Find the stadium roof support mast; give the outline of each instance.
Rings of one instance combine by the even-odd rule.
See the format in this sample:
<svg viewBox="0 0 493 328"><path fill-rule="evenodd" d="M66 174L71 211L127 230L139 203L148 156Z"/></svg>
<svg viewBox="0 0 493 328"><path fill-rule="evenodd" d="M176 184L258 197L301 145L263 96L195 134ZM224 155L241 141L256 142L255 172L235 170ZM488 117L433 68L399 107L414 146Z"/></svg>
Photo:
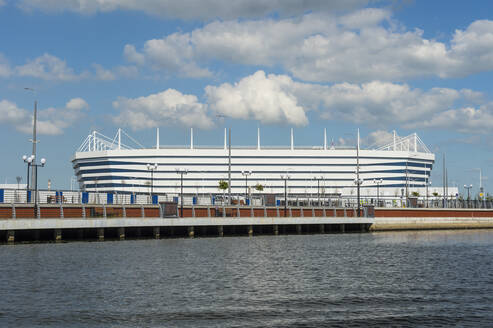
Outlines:
<svg viewBox="0 0 493 328"><path fill-rule="evenodd" d="M160 141L159 132L159 128L156 128L156 149L158 150L160 147Z"/></svg>
<svg viewBox="0 0 493 328"><path fill-rule="evenodd" d="M326 128L324 128L324 150L327 150L327 135Z"/></svg>
<svg viewBox="0 0 493 328"><path fill-rule="evenodd" d="M257 127L257 150L260 150L261 146L260 145L260 129L261 128Z"/></svg>

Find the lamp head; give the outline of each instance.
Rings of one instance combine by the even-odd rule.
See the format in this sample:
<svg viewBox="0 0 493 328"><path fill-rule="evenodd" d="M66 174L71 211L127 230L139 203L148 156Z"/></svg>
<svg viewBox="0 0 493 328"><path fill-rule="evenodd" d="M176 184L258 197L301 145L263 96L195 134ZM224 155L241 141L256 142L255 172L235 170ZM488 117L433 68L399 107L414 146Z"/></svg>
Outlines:
<svg viewBox="0 0 493 328"><path fill-rule="evenodd" d="M32 157L28 157L27 160L28 163L31 164L33 160L33 158Z"/></svg>
<svg viewBox="0 0 493 328"><path fill-rule="evenodd" d="M154 169L157 170L158 166L158 165L156 162L154 165Z"/></svg>
<svg viewBox="0 0 493 328"><path fill-rule="evenodd" d="M40 161L43 166L45 165L46 161L46 159L44 158L42 158L41 161Z"/></svg>
<svg viewBox="0 0 493 328"><path fill-rule="evenodd" d="M23 155L22 158L25 162L27 160L27 156L25 155Z"/></svg>
<svg viewBox="0 0 493 328"><path fill-rule="evenodd" d="M147 162L146 166L149 171L150 168L150 164L148 163Z"/></svg>

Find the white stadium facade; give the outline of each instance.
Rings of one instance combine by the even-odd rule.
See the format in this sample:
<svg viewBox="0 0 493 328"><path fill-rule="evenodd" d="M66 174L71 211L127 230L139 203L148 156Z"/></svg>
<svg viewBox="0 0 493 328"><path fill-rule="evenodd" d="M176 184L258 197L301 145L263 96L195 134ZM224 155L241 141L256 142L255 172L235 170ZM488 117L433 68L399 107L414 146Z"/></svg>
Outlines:
<svg viewBox="0 0 493 328"><path fill-rule="evenodd" d="M359 149L359 138L355 147L340 147L328 146L324 130L324 145L311 147L295 147L291 129L291 145L287 147L266 147L260 145L260 135L255 147L228 147L225 130L224 147L202 147L194 145L192 129L190 146L184 147L159 146L159 130L157 130L156 145L152 148L146 148L137 143L139 147L130 147L122 143L122 136L129 136L120 129L114 138L109 138L97 132L93 132L87 137L74 156L72 162L81 190L93 192L136 193L151 193L167 197L179 195L181 190L181 172L186 172L183 176L183 192L187 195L202 195L219 194L223 192L218 188L220 180L228 182L230 177L232 195L244 195L246 191L253 194L284 194L286 185L290 197L310 194L355 196L358 171L361 184L361 197L374 197L378 193L382 196L402 197L403 192L422 191L427 188L435 157L415 133L401 138L394 132L393 140L388 144L370 149ZM263 185L263 191L255 190L256 185Z"/></svg>

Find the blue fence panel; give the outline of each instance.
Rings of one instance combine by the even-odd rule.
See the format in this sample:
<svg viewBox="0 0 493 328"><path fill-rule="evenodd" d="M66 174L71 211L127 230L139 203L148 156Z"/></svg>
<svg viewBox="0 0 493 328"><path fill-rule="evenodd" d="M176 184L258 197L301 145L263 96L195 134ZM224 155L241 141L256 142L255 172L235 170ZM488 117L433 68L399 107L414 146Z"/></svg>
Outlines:
<svg viewBox="0 0 493 328"><path fill-rule="evenodd" d="M4 201L4 189L0 189L0 203L3 203Z"/></svg>
<svg viewBox="0 0 493 328"><path fill-rule="evenodd" d="M89 193L87 192L82 192L82 202L83 204L87 204L89 200Z"/></svg>
<svg viewBox="0 0 493 328"><path fill-rule="evenodd" d="M152 204L158 204L158 195L152 195Z"/></svg>
<svg viewBox="0 0 493 328"><path fill-rule="evenodd" d="M246 205L250 205L250 199L246 199Z"/></svg>
<svg viewBox="0 0 493 328"><path fill-rule="evenodd" d="M107 204L113 204L113 196L115 196L111 193L107 193Z"/></svg>
<svg viewBox="0 0 493 328"><path fill-rule="evenodd" d="M174 203L178 203L178 197L173 197L173 201Z"/></svg>
<svg viewBox="0 0 493 328"><path fill-rule="evenodd" d="M131 194L130 197L130 202L131 204L135 204L136 196L135 194Z"/></svg>
<svg viewBox="0 0 493 328"><path fill-rule="evenodd" d="M281 202L280 200L276 200L276 205L279 206L280 206Z"/></svg>
<svg viewBox="0 0 493 328"><path fill-rule="evenodd" d="M63 201L63 192L59 191L56 191L56 195L55 199L56 203L64 202Z"/></svg>
<svg viewBox="0 0 493 328"><path fill-rule="evenodd" d="M196 205L197 203L197 197L193 197L192 202L193 200L193 205Z"/></svg>
<svg viewBox="0 0 493 328"><path fill-rule="evenodd" d="M212 205L216 204L215 203L215 198L213 195L211 201Z"/></svg>
<svg viewBox="0 0 493 328"><path fill-rule="evenodd" d="M32 191L28 190L27 195L27 202L30 203L31 201L31 192Z"/></svg>

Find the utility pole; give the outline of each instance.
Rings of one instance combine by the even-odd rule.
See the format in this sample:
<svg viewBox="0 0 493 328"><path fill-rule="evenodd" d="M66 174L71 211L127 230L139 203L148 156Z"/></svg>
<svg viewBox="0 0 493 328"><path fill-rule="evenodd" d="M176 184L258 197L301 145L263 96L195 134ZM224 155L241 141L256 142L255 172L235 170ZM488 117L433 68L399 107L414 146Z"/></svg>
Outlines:
<svg viewBox="0 0 493 328"><path fill-rule="evenodd" d="M443 154L443 180L443 206L445 209L446 205L446 170L445 154Z"/></svg>
<svg viewBox="0 0 493 328"><path fill-rule="evenodd" d="M359 129L358 127L357 136L357 160L356 175L357 175L356 179L357 189L357 216L360 217L360 212L361 208L360 201L360 189L361 181L359 175L359 156L360 140L360 136Z"/></svg>
<svg viewBox="0 0 493 328"><path fill-rule="evenodd" d="M231 127L229 127L229 131L228 154L228 196L229 200L228 201L230 206L232 204L231 195Z"/></svg>

